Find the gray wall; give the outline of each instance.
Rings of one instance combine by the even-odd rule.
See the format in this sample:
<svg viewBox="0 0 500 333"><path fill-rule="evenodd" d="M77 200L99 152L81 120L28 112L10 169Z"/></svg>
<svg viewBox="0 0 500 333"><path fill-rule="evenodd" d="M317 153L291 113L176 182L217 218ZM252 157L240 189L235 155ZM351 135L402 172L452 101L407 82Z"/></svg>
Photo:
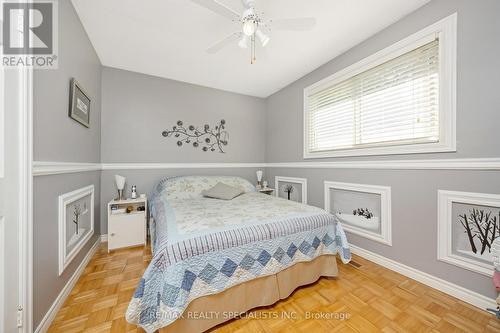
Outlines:
<svg viewBox="0 0 500 333"><path fill-rule="evenodd" d="M102 162L263 162L265 157L265 117L266 105L264 99L242 95L122 70L109 68L104 68L102 78L103 111L102 116ZM179 119L186 125L202 126L206 123L213 127L221 118L226 120L229 137L229 143L224 154L216 152L204 152L199 148L176 146L176 138L165 138L160 134L166 129L171 129Z"/></svg>
<svg viewBox="0 0 500 333"><path fill-rule="evenodd" d="M100 226L100 171L92 172L34 177L34 191L33 214L34 218L33 231L34 236L33 245L34 256L33 267L34 277L33 281L34 303L34 329L38 326L41 320L75 271L96 240L101 235ZM94 216L94 235L87 243L64 271L62 275L58 277L58 195L90 185L94 183L95 189Z"/></svg>
<svg viewBox="0 0 500 333"><path fill-rule="evenodd" d="M488 171L386 170L308 169L270 168L266 171L270 180L277 176L303 177L308 179L308 204L323 208L324 204L323 184L324 180L387 186L391 186L392 210L392 246L387 246L350 233L347 236L350 243L461 286L492 298L497 297L490 278L437 260L437 189L475 192L494 193L499 193L500 185L500 172Z"/></svg>
<svg viewBox="0 0 500 333"><path fill-rule="evenodd" d="M36 70L34 76L34 107L33 118L34 124L33 133L34 149L33 155L34 161L100 162L101 104L101 64L72 5L70 0L59 1L59 68L55 70ZM90 128L86 128L68 116L70 80L73 76L91 97Z"/></svg>
<svg viewBox="0 0 500 333"><path fill-rule="evenodd" d="M41 161L100 162L101 97L101 64L69 0L59 1L59 68L55 70L35 70L34 75L34 109L33 113L34 147L34 160ZM33 295L33 327L36 328L91 246L100 234L100 172L35 177L33 185L33 214L34 234L33 262L34 270ZM95 185L95 235L66 269L62 276L58 276L57 239L58 235L57 199L59 195L91 184ZM68 117L69 92L70 78L76 78L92 98L90 130Z"/></svg>
<svg viewBox="0 0 500 333"><path fill-rule="evenodd" d="M457 135L457 153L451 153L307 160L312 161L366 160L438 158L499 157L498 132L500 96L498 89L500 85L500 44L496 42L500 31L500 21L497 16L500 11L500 2L495 0L470 1L466 0L435 0L403 19L268 98L266 162L302 161L303 105L303 88L378 51L432 23L458 11L458 28ZM392 186L392 232L393 246L389 247L349 233L348 238L351 243L394 260L457 284L490 297L496 295L489 278L436 260L437 254L437 189L493 193L500 193L500 172L482 171L434 171L343 169L285 169L271 168L266 171L272 184L275 176L294 176L308 178L308 199L310 204L323 207L323 180L372 184Z"/></svg>
<svg viewBox="0 0 500 333"><path fill-rule="evenodd" d="M105 67L102 74L102 134L101 157L103 163L185 163L222 162L264 162L265 150L266 129L265 125L266 111L266 104L264 99L237 94L137 73ZM132 170L103 171L102 175L101 204L101 229L103 234L107 234L107 221L105 208L108 202L117 196L114 175L119 174L127 178L126 188L136 185L139 192L148 194L155 182L166 176L198 174L224 174L242 176L255 183L255 169L249 168L235 169L202 169ZM213 127L221 119L226 120L229 137L229 145L225 147L227 153L207 152L189 146L177 147L175 138L164 138L161 134L163 130L170 129L180 119L187 125L202 126L206 123Z"/></svg>
<svg viewBox="0 0 500 333"><path fill-rule="evenodd" d="M492 157L500 156L500 144L489 144L498 141L498 129L500 97L498 90L500 86L500 45L497 41L500 30L500 21L497 16L500 11L500 0L434 0L391 26L322 66L268 98L268 125L266 145L267 147L266 162L298 161L303 159L303 89L308 86L354 63L453 13L458 12L457 87L457 153L452 153L380 156L376 159L396 159ZM375 157L344 158L351 160L373 160ZM319 160L343 160L339 158Z"/></svg>

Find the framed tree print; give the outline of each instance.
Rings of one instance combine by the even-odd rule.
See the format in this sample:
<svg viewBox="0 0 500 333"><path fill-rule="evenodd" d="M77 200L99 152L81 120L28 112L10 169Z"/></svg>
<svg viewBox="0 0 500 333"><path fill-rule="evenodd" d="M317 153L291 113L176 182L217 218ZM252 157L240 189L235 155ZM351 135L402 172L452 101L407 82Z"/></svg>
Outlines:
<svg viewBox="0 0 500 333"><path fill-rule="evenodd" d="M492 277L494 268L493 264L492 245L495 240L500 237L500 194L490 194L452 191L438 190L438 260Z"/></svg>
<svg viewBox="0 0 500 333"><path fill-rule="evenodd" d="M58 202L59 207L58 228L58 245L59 259L59 276L63 273L65 269L81 250L94 233L94 185L90 185L61 195L60 194Z"/></svg>
<svg viewBox="0 0 500 333"><path fill-rule="evenodd" d="M307 178L286 177L276 176L275 179L275 196L283 198L290 200L307 204Z"/></svg>

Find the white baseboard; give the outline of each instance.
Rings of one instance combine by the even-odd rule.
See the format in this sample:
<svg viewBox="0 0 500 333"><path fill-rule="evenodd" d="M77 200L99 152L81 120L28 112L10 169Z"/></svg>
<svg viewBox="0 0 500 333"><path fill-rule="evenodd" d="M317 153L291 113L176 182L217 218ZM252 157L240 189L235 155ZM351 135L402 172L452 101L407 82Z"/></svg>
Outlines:
<svg viewBox="0 0 500 333"><path fill-rule="evenodd" d="M106 234L104 234L100 236L101 242L107 242L108 240L108 235Z"/></svg>
<svg viewBox="0 0 500 333"><path fill-rule="evenodd" d="M482 309L491 308L496 308L497 306L495 299L489 298L478 293L469 290L465 288L429 274L387 258L359 247L351 244L350 246L352 253L382 266L396 272L413 279L428 286L450 295L470 304Z"/></svg>
<svg viewBox="0 0 500 333"><path fill-rule="evenodd" d="M96 252L101 241L99 236L96 241L78 267L59 294L46 314L36 329L34 333L45 333L49 328L52 322L68 296L74 287L89 262L93 256Z"/></svg>

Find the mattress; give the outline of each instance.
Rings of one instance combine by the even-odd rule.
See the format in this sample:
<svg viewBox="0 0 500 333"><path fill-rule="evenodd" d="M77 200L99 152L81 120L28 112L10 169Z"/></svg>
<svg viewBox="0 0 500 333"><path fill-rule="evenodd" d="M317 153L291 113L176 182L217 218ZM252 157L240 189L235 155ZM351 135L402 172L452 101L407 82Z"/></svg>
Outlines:
<svg viewBox="0 0 500 333"><path fill-rule="evenodd" d="M274 275L300 262L309 262L322 255L339 255L344 264L350 260L350 251L343 229L334 216L319 208L258 193L250 183L238 177L213 177L192 176L170 178L159 183L150 197L150 210L154 222L151 224L153 257L130 303L126 316L128 322L139 325L149 333L169 325L183 317L183 313L192 301L205 296L217 294L237 285L262 277ZM227 201L202 197L201 191L214 185L218 182L240 187L245 193L235 199Z"/></svg>

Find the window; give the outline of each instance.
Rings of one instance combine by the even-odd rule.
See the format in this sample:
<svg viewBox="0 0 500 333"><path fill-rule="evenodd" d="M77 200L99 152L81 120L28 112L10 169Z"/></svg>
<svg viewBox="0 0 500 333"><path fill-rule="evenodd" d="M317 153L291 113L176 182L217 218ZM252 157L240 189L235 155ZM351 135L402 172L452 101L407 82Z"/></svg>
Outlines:
<svg viewBox="0 0 500 333"><path fill-rule="evenodd" d="M304 158L343 156L395 154L449 151L455 151L455 48L456 14L445 19L372 56L337 73L305 89L304 94Z"/></svg>

